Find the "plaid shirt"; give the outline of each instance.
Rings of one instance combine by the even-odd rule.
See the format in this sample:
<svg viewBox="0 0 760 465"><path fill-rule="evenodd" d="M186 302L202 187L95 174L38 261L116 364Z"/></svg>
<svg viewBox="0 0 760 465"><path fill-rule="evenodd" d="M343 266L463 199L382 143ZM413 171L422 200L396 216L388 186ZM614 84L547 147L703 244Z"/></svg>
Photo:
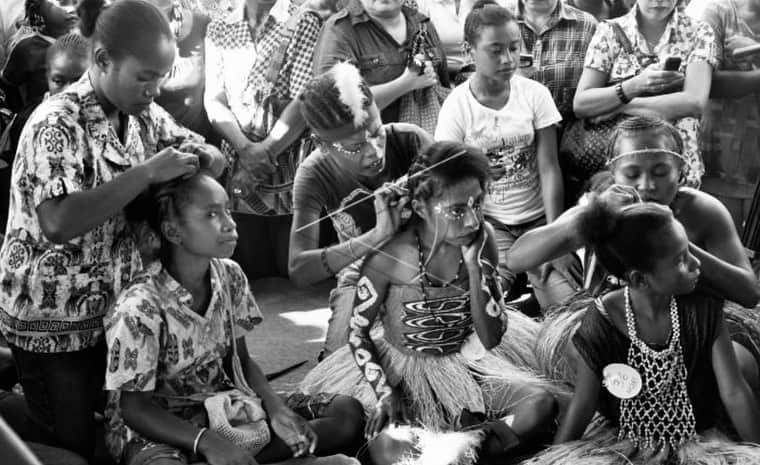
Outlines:
<svg viewBox="0 0 760 465"><path fill-rule="evenodd" d="M266 80L271 60L285 36L287 23L290 17L298 12L299 6L289 0L278 0L267 17L263 18L254 35L250 29L244 8L239 8L223 20L212 21L208 28L205 48L206 54L206 90L212 95L223 93L231 110L244 133L252 140L260 140L267 135L278 116L272 114L263 104L266 98L273 94L279 104L280 110L297 95L312 76L312 56L323 21L315 12L307 12L302 15L288 44L278 76L274 84ZM281 156L277 172L267 184L276 190L285 189L290 190L298 160L294 157ZM290 213L289 201L273 204L262 196L260 199L246 199L254 214L281 214ZM222 148L230 158L234 158L234 152L229 144L223 141ZM298 147L300 139L290 147Z"/></svg>
<svg viewBox="0 0 760 465"><path fill-rule="evenodd" d="M534 63L532 70L523 73L548 87L556 104L565 122L574 119L573 108L573 100L576 88L583 69L583 63L587 48L595 32L597 20L588 14L559 0L555 9L543 30L537 31L525 20L523 0L508 0L505 5L517 17L522 36L524 53L531 53Z"/></svg>

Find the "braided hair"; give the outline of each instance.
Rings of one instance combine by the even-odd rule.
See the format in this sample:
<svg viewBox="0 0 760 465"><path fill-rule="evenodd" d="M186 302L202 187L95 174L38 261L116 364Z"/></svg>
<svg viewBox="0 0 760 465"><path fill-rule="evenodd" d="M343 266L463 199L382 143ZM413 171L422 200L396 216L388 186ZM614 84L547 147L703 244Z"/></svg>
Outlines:
<svg viewBox="0 0 760 465"><path fill-rule="evenodd" d="M465 21L464 30L464 41L471 46L475 45L479 39L484 27L489 26L497 26L505 24L511 21L516 21L516 19L510 11L500 6L493 0L478 0L473 6L472 10L468 14Z"/></svg>
<svg viewBox="0 0 760 465"><path fill-rule="evenodd" d="M443 189L454 185L469 178L475 178L485 192L490 176L489 162L485 154L479 149L459 142L447 141L440 141L432 144L416 156L409 169L409 180L407 185L412 199L425 201L441 193Z"/></svg>
<svg viewBox="0 0 760 465"><path fill-rule="evenodd" d="M90 51L90 43L86 38L76 33L69 33L60 37L47 49L46 56L48 63L56 56L59 54L64 54L71 57L79 58L85 60L89 57Z"/></svg>
<svg viewBox="0 0 760 465"><path fill-rule="evenodd" d="M358 128L366 117L366 113L374 101L371 91L354 66L347 63L338 63L332 69L310 80L304 87L300 95L302 117L313 130L321 130L334 129L348 125Z"/></svg>
<svg viewBox="0 0 760 465"><path fill-rule="evenodd" d="M44 17L42 14L42 4L44 0L25 0L25 17L33 31L40 32L44 31L46 24Z"/></svg>
<svg viewBox="0 0 760 465"><path fill-rule="evenodd" d="M586 244L597 256L600 262L611 274L620 279L625 279L626 272L634 270L645 272L652 271L658 258L668 253L661 239L663 229L672 223L674 219L672 212L668 207L652 202L635 203L622 207L593 194L589 205L581 218L579 231Z"/></svg>

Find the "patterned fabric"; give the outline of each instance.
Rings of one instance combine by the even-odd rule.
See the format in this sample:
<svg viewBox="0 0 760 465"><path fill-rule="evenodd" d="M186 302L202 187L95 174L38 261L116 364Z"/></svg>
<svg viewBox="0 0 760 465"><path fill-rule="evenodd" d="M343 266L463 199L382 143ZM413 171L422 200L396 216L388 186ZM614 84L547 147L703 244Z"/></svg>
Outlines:
<svg viewBox="0 0 760 465"><path fill-rule="evenodd" d="M124 446L130 439L140 436L124 424L119 406L120 391L154 392L156 401L170 412L199 426L206 426L205 410L199 402L180 397L219 392L232 388L232 382L223 369L223 360L231 350L231 332L228 308L235 317L236 335L241 337L250 332L261 320L261 314L248 286L247 278L235 262L224 259L212 259L210 268L211 300L204 314L199 314L192 310L192 296L157 261L136 277L118 298L114 306L105 318L106 334L109 349L105 388L109 391L106 415L108 421L106 439L110 451L115 458L121 457Z"/></svg>
<svg viewBox="0 0 760 465"><path fill-rule="evenodd" d="M306 12L298 22L293 37L286 49L284 60L277 79L273 86L265 79L270 63L286 32L286 23L299 7L289 0L278 0L254 34L250 30L245 10L241 7L223 20L212 21L208 28L206 42L207 91L212 95L223 92L229 107L245 135L253 141L259 141L266 137L282 109L297 95L312 76L311 60L322 23L321 19L316 13ZM292 211L292 198L290 192L298 161L301 138L290 146L279 159L279 169L261 187L246 195L244 207L235 208L247 213L268 214L286 214ZM224 140L221 147L230 160L231 167L236 156L231 146ZM272 190L282 195L271 196Z"/></svg>
<svg viewBox="0 0 760 465"><path fill-rule="evenodd" d="M709 107L704 116L702 130L700 134L700 146L705 164L705 178L710 178L715 184L715 193L722 194L728 193L737 194L740 187L745 193L742 197L751 198L755 185L760 179L760 159L757 155L757 150L760 145L760 91L738 98L711 99ZM693 0L686 9L687 13L693 17L706 22L715 29L717 53L720 70L745 71L756 69L760 64L758 56L745 61L735 61L726 45L729 38L736 35L744 36L760 42L760 38L740 16L740 4L734 0Z"/></svg>
<svg viewBox="0 0 760 465"><path fill-rule="evenodd" d="M95 345L103 334L102 319L114 297L141 266L124 214L118 214L81 236L62 244L54 244L44 236L36 211L37 206L48 200L95 188L113 179L167 146L178 146L185 140L203 141L199 136L177 125L165 111L154 104L137 116L130 116L125 127L125 143L119 140L102 109L90 82L87 74L64 92L45 100L32 115L22 133L18 151L12 170L12 185L7 232L0 253L0 327L9 343L31 352L61 352L74 351Z"/></svg>
<svg viewBox="0 0 760 465"><path fill-rule="evenodd" d="M619 24L631 43L635 54L626 53L622 46L616 38L612 25L600 23L587 51L584 66L608 74L608 82L616 82L630 78L639 73L644 67L656 62L664 62L667 57L673 56L682 58L680 72L685 72L689 64L704 61L714 68L718 65L713 29L707 24L690 18L678 9L674 11L659 41L652 50L639 30L636 18L638 7L634 7L628 14L613 20ZM688 160L687 184L698 187L705 168L698 149L699 119L692 117L678 119L675 124L684 140L685 147L684 154Z"/></svg>
<svg viewBox="0 0 760 465"><path fill-rule="evenodd" d="M528 76L548 87L565 123L574 118L572 105L575 92L583 67L583 62L588 46L596 28L596 20L589 14L559 1L543 30L537 31L524 19L524 0L508 0L505 6L517 17L523 39L523 52L532 54L534 66L527 71Z"/></svg>
<svg viewBox="0 0 760 465"><path fill-rule="evenodd" d="M473 323L470 311L470 301L469 292L458 296L446 297L416 301L402 302L403 311L402 322L408 329L403 334L407 348L423 353L434 355L443 355L458 352L463 342L472 332Z"/></svg>

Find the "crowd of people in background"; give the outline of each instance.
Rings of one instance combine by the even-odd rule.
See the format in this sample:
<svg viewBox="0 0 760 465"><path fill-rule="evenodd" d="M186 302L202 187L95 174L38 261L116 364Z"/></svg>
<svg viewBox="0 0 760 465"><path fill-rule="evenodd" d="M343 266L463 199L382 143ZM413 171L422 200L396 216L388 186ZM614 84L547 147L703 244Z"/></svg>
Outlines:
<svg viewBox="0 0 760 465"><path fill-rule="evenodd" d="M406 465L676 463L756 464L760 459L760 289L754 264L760 237L760 0L4 0L0 6L0 346L0 416L43 464L238 465L269 463ZM286 277L300 287L334 279L327 335L318 363L292 391L275 392L247 347L246 337L263 319L248 283L269 276Z"/></svg>

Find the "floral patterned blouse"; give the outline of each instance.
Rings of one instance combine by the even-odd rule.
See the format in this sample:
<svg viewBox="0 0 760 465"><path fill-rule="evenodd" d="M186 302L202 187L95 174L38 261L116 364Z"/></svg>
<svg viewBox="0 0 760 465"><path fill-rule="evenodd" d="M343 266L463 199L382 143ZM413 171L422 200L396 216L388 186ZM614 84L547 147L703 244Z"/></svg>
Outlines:
<svg viewBox="0 0 760 465"><path fill-rule="evenodd" d="M173 278L159 262L154 262L131 282L119 296L105 318L106 338L109 347L105 388L108 392L106 440L109 450L116 459L120 458L126 443L140 436L124 423L119 406L120 391L153 392L157 402L169 411L199 426L207 426L202 403L180 398L199 394L220 392L232 388L231 380L223 369L223 360L231 350L230 314L235 317L235 336L239 338L251 332L262 319L260 311L249 288L247 278L237 263L226 259L212 259L210 264L211 300L203 315L192 310L192 295Z"/></svg>
<svg viewBox="0 0 760 465"><path fill-rule="evenodd" d="M618 23L632 45L634 54L627 53L616 37L613 27L605 21L599 24L588 48L584 66L608 74L608 82L613 83L633 77L650 64L657 62L663 62L669 57L673 56L682 58L680 70L683 74L691 63L704 61L714 68L718 65L713 30L707 23L692 19L678 8L673 13L659 41L652 50L639 30L636 18L639 6L634 6L628 14L610 21ZM699 118L686 117L673 122L684 139L685 151L688 162L687 184L698 187L705 168L698 147Z"/></svg>
<svg viewBox="0 0 760 465"><path fill-rule="evenodd" d="M27 351L47 353L76 351L93 346L100 341L103 334L102 319L115 296L142 265L124 215L118 214L81 236L62 244L54 244L43 235L36 210L39 205L48 200L95 188L110 181L165 147L178 146L186 140L203 141L200 136L180 126L158 105L152 104L140 114L130 116L126 125L124 143L120 141L98 101L87 72L80 80L65 91L43 101L28 121L21 135L17 156L13 163L8 225L0 253L0 329L9 342Z"/></svg>

